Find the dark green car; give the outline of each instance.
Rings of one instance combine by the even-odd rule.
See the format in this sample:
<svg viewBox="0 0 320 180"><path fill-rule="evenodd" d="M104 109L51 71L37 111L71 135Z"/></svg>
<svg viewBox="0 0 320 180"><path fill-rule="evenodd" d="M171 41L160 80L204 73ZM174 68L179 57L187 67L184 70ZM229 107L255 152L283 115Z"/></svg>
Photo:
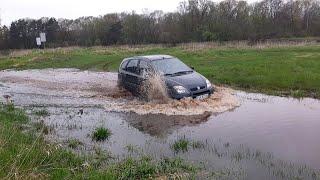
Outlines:
<svg viewBox="0 0 320 180"><path fill-rule="evenodd" d="M150 55L146 56L140 56L127 58L123 60L118 71L118 84L131 92L136 95L141 95L140 89L143 84L148 78L150 73L155 73L160 74L163 78L165 82L167 91L169 96L174 99L181 99L185 97L190 97L199 99L203 99L209 96L214 92L214 88L208 79L201 75L185 64L180 60L174 57L167 55Z"/></svg>

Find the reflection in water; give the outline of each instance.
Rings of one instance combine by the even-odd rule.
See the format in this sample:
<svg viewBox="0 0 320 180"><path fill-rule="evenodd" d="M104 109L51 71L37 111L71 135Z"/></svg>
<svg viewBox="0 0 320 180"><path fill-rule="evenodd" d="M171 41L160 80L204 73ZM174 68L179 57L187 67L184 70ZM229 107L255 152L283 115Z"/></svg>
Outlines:
<svg viewBox="0 0 320 180"><path fill-rule="evenodd" d="M175 130L176 130L185 126L193 126L201 123L206 122L211 115L211 113L207 112L206 113L199 115L184 116L178 115L173 116L173 115L169 116L161 114L157 115L151 114L144 115L140 115L133 113L131 113L127 114L125 118L128 123L132 126L138 129L143 132L152 135L150 136L164 137L170 134Z"/></svg>

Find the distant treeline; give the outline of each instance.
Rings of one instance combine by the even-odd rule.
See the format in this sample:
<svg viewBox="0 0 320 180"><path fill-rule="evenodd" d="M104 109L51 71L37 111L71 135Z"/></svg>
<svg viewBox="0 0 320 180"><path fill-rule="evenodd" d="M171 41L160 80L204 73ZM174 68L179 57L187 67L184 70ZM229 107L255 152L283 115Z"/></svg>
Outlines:
<svg viewBox="0 0 320 180"><path fill-rule="evenodd" d="M21 19L12 23L10 27L0 26L0 49L36 48L36 43L35 38L39 36L39 32L46 32L48 41L46 45L50 47L71 46L90 46L99 45L132 44L163 43L173 44L185 42L219 41L238 40L248 40L253 43L261 39L299 37L316 36L320 36L320 0L266 0L249 4L245 1L226 0L219 3L215 3L208 0L190 0L179 4L177 12L167 13L156 11L142 14L130 13L108 14L98 17L83 17L73 20L49 18L42 18L37 20L29 19Z"/></svg>

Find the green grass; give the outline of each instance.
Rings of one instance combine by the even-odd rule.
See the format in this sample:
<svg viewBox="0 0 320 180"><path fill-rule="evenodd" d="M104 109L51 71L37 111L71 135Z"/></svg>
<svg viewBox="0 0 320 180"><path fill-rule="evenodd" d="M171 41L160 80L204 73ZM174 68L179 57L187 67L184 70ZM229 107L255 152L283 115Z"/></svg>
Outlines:
<svg viewBox="0 0 320 180"><path fill-rule="evenodd" d="M185 179L193 177L198 168L193 166L187 165L179 158L171 159L165 158L160 161L156 163L150 158L146 156L141 158L140 160L136 160L129 158L124 161L120 163L110 167L108 171L106 171L107 177L111 177L115 179L151 179L154 174L158 174L160 172L164 172L168 175L163 176L159 175L158 177L162 177L163 180L166 177L170 177L167 179ZM95 178L100 179L101 177L96 176Z"/></svg>
<svg viewBox="0 0 320 180"><path fill-rule="evenodd" d="M77 139L69 139L68 142L68 147L73 149L77 149L76 148L83 145L83 143Z"/></svg>
<svg viewBox="0 0 320 180"><path fill-rule="evenodd" d="M180 152L187 152L189 148L189 146L191 143L188 139L184 138L181 138L177 140L172 144L171 148L177 153Z"/></svg>
<svg viewBox="0 0 320 180"><path fill-rule="evenodd" d="M159 177L171 177L177 175L184 175L188 174L188 177L193 177L198 168L187 164L182 160L177 158L155 160L149 157L141 157L136 159L130 158L126 158L119 162L111 161L100 153L89 157L83 156L78 156L56 144L51 144L46 142L42 133L35 129L26 129L30 119L26 116L24 111L5 105L0 104L0 179L145 179Z"/></svg>
<svg viewBox="0 0 320 180"><path fill-rule="evenodd" d="M151 46L147 48L132 48L122 49L118 47L102 48L94 47L90 48L59 49L42 51L36 50L21 56L2 56L0 59L0 69L5 69L14 68L18 69L45 68L74 68L95 70L102 71L116 71L122 59L131 56L153 54L169 54L177 57L181 59L187 64L194 67L199 72L210 79L213 83L227 85L239 89L270 94L300 97L306 96L320 98L320 45L314 45L312 46L297 46L259 49L257 48L224 48L210 49L206 48L195 51L184 49L178 47L170 48L160 48Z"/></svg>
<svg viewBox="0 0 320 180"><path fill-rule="evenodd" d="M111 132L109 129L102 127L100 127L96 129L95 130L92 135L92 139L96 141L104 141L110 137L112 133Z"/></svg>
<svg viewBox="0 0 320 180"><path fill-rule="evenodd" d="M55 129L51 128L45 124L43 120L41 120L38 122L33 123L33 125L34 129L46 135L53 131Z"/></svg>
<svg viewBox="0 0 320 180"><path fill-rule="evenodd" d="M204 149L206 144L201 141L192 141L184 137L182 137L178 139L171 145L171 149L176 153L183 152L187 152L190 148L195 149Z"/></svg>
<svg viewBox="0 0 320 180"><path fill-rule="evenodd" d="M7 178L13 179L15 178L19 179L40 178L46 178L50 173L50 177L58 179L63 176L67 176L72 175L70 169L80 167L82 161L80 158L76 158L72 153L62 150L54 145L45 143L42 134L39 134L33 131L29 131L23 134L23 125L28 122L28 118L23 111L16 109L9 108L6 106L0 105L0 175L0 179Z"/></svg>

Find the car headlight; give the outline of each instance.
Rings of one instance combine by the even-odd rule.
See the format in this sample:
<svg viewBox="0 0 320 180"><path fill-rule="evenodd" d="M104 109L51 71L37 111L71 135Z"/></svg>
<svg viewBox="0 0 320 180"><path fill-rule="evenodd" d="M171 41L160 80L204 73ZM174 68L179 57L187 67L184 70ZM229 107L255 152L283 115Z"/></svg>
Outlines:
<svg viewBox="0 0 320 180"><path fill-rule="evenodd" d="M212 85L208 79L206 79L206 82L207 88L211 88L212 86Z"/></svg>
<svg viewBox="0 0 320 180"><path fill-rule="evenodd" d="M173 87L178 94L185 94L190 92L184 87L182 86L173 86Z"/></svg>

